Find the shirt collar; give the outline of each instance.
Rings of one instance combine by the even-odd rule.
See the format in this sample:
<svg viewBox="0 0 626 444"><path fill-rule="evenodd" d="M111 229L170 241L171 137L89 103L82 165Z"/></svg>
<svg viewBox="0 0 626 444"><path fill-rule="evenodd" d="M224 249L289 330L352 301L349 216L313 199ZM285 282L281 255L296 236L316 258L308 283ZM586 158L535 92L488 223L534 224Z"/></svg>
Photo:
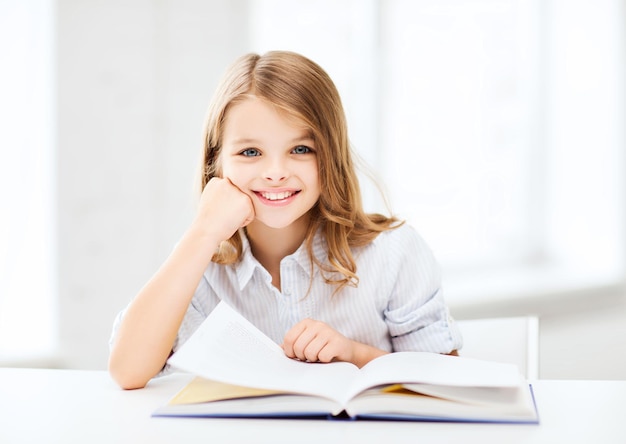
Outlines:
<svg viewBox="0 0 626 444"><path fill-rule="evenodd" d="M302 269L308 277L311 277L311 271L314 277L319 271L319 265L312 263L306 245L306 241L293 254L283 259L283 261L288 260L294 260ZM312 248L313 255L318 262L323 264L327 262L327 249L325 240L319 229L315 234L313 239Z"/></svg>
<svg viewBox="0 0 626 444"><path fill-rule="evenodd" d="M269 274L252 254L250 244L245 232L242 228L239 232L242 242L242 254L240 262L235 264L235 268L237 276L239 288L242 291L254 274L255 270L259 269L259 271L265 271L266 279L272 280Z"/></svg>
<svg viewBox="0 0 626 444"><path fill-rule="evenodd" d="M242 255L241 259L235 266L239 288L241 291L248 284L255 272L259 273L261 277L271 284L271 276L252 254L250 244L244 229L239 230L242 242ZM319 271L319 267L311 262L306 246L306 242L302 242L304 243L292 254L283 258L282 263L286 261L295 261L302 269L310 278L312 269L314 277ZM312 247L313 254L320 263L327 263L326 247L326 243L319 229L314 236Z"/></svg>

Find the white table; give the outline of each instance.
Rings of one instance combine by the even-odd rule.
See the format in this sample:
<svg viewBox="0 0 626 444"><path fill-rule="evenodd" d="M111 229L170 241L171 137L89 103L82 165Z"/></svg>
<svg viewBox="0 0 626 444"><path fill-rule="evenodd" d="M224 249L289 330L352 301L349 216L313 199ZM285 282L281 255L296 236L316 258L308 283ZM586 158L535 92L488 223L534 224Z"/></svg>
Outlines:
<svg viewBox="0 0 626 444"><path fill-rule="evenodd" d="M327 443L380 442L391 443L414 442L443 443L459 442L468 443L626 443L626 381L570 381L540 380L533 383L541 421L540 425L521 425L302 420L199 419L189 418L151 418L152 411L163 404L190 379L189 375L177 374L154 380L144 390L124 391L118 388L104 371L53 370L0 368L0 443L133 443L150 444L247 442L254 443Z"/></svg>

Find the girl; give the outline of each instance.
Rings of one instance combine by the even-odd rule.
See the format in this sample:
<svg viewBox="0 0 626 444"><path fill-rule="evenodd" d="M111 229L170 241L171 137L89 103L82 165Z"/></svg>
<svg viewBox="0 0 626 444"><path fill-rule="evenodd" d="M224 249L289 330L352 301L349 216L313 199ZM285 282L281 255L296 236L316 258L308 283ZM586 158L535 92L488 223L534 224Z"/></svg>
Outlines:
<svg viewBox="0 0 626 444"><path fill-rule="evenodd" d="M111 340L109 372L123 388L140 388L165 367L166 360L194 331L221 300L226 301L281 346L288 357L311 362L348 361L361 366L380 355L394 351L426 351L452 354L462 345L459 332L449 316L440 288L440 273L428 247L411 227L387 216L364 213L357 178L349 146L345 117L337 90L329 77L318 65L299 54L277 51L263 55L249 54L237 60L225 76L214 97L207 116L201 181L202 192L196 217L164 264L118 317Z"/></svg>

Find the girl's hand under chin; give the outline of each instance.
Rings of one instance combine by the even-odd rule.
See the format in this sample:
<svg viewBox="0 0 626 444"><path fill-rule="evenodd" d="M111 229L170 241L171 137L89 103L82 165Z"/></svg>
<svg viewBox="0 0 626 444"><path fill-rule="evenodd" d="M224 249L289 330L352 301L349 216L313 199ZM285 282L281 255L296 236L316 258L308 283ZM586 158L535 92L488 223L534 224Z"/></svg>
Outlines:
<svg viewBox="0 0 626 444"><path fill-rule="evenodd" d="M254 220L255 216L254 207L250 197L233 184L228 178L213 177L207 184L203 190L194 224L203 230L217 236L221 241L228 239L240 228L244 227Z"/></svg>

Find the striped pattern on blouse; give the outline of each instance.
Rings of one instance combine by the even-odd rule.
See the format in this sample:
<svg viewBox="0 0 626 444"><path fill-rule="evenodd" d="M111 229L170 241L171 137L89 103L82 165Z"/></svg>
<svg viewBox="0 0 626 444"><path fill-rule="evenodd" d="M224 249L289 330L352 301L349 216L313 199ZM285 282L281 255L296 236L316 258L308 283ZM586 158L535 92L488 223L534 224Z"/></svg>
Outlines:
<svg viewBox="0 0 626 444"><path fill-rule="evenodd" d="M405 224L397 228L383 232L370 244L353 251L357 265L358 284L357 288L348 286L333 295L336 286L325 283L318 267L313 268L305 245L281 261L281 292L271 284L271 276L251 253L249 242L242 230L244 247L242 260L232 265L209 264L198 286L181 325L173 348L174 352L188 339L221 300L232 306L278 344L282 343L285 333L300 320L310 318L323 321L347 337L386 351L422 351L446 353L462 348L462 339L445 303L441 287L441 275L439 267L429 247L411 226ZM324 263L326 255L325 239L318 233L313 244L313 254ZM113 331L114 336L123 312L117 318Z"/></svg>

